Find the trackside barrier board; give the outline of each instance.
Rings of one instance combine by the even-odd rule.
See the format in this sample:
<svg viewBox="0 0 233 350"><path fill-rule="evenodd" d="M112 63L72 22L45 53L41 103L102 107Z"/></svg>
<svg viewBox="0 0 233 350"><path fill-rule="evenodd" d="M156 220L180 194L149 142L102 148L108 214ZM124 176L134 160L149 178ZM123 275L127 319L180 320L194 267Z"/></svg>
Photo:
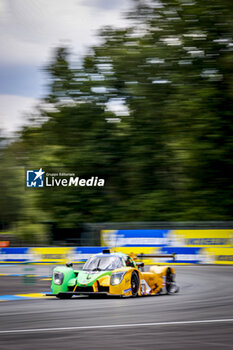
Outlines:
<svg viewBox="0 0 233 350"><path fill-rule="evenodd" d="M102 247L50 247L30 248L22 247L18 248L4 247L0 248L0 263L4 264L17 263L52 264L63 264L69 261L76 263L84 263L91 255L99 253L104 249L108 248L112 251L120 251L133 256L141 254L176 254L176 261L170 258L152 258L144 260L145 264L160 263L185 264L233 264L233 230L228 229L214 230L157 230L105 230L101 232L101 241Z"/></svg>
<svg viewBox="0 0 233 350"><path fill-rule="evenodd" d="M159 230L156 229L152 230L105 230L101 231L101 246L118 247L170 247L172 246L183 247L233 247L233 230L209 230L205 229L199 230Z"/></svg>
<svg viewBox="0 0 233 350"><path fill-rule="evenodd" d="M84 263L91 255L99 253L105 248L107 249L109 247L42 247L38 248L0 248L0 263L10 264L11 263L18 263L49 264L64 264L68 261L75 263Z"/></svg>
<svg viewBox="0 0 233 350"><path fill-rule="evenodd" d="M158 254L171 254L176 253L176 264L233 264L233 229L213 229L177 230L105 230L101 231L101 244L108 246L117 251L122 251L128 254L133 252L147 254L151 253ZM147 264L156 262L165 263L173 263L172 259L161 258L163 259L149 259L145 261Z"/></svg>

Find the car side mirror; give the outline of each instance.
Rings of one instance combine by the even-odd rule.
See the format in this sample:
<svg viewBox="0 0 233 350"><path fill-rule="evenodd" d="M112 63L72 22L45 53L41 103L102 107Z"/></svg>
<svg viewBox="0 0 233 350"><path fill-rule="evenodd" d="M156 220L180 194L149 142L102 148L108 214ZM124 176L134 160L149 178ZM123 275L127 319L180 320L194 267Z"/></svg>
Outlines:
<svg viewBox="0 0 233 350"><path fill-rule="evenodd" d="M71 262L67 262L66 265L68 267L72 267L73 265L73 263Z"/></svg>
<svg viewBox="0 0 233 350"><path fill-rule="evenodd" d="M136 262L136 264L139 269L144 267L144 262Z"/></svg>

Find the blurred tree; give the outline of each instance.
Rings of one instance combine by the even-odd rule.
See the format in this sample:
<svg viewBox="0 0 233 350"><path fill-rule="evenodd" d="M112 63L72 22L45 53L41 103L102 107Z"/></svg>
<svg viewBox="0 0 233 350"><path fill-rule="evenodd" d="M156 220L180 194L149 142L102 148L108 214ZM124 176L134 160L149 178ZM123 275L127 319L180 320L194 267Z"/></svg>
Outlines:
<svg viewBox="0 0 233 350"><path fill-rule="evenodd" d="M45 68L45 72L47 72L50 78L49 89L49 93L45 100L51 103L55 103L64 100L68 99L69 103L72 96L72 92L74 81L74 76L72 70L70 69L70 65L68 61L69 52L67 48L63 47L58 47L55 51L55 59Z"/></svg>
<svg viewBox="0 0 233 350"><path fill-rule="evenodd" d="M174 219L219 219L228 216L232 211L232 183L231 179L232 159L232 107L232 65L230 64L232 56L232 3L219 1L194 1L164 1L160 3L153 1L135 1L136 9L129 14L129 19L133 20L133 25L124 31L107 29L102 32L105 44L95 49L95 56L112 62L114 74L111 85L118 90L116 95L124 98L129 109L132 132L131 155L128 159L134 163L127 168L132 170L131 184L134 190L138 188L144 197L148 195L151 205L156 209L166 212L162 217L169 216L169 211ZM140 185L136 187L133 179L136 172ZM158 193L163 190L165 195L156 200ZM150 220L154 217L156 210L152 210ZM145 213L143 203L141 207L144 217ZM163 205L162 197L165 201Z"/></svg>
<svg viewBox="0 0 233 350"><path fill-rule="evenodd" d="M0 208L0 230L8 230L14 221L18 219L20 211L22 204L22 193L20 183L19 169L15 167L12 167L11 160L9 160L6 153L0 151L0 162L1 166L0 179L0 191L1 195Z"/></svg>

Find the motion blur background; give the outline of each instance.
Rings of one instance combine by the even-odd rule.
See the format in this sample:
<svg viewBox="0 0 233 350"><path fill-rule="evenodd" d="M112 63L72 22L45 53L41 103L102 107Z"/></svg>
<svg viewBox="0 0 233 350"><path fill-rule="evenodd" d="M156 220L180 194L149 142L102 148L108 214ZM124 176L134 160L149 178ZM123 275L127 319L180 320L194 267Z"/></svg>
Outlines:
<svg viewBox="0 0 233 350"><path fill-rule="evenodd" d="M233 112L233 0L0 0L0 287L0 350L63 349L137 349L186 350L232 348L233 303L232 299L233 237ZM126 299L91 299L85 296L64 300L44 296L50 289L52 268L69 260L75 263L82 263L92 254L100 252L104 246L130 254L176 254L176 262L168 258L159 259L161 264L175 264L180 293L173 295ZM26 169L46 171L53 168L84 178L88 174L107 180L104 187L48 187L26 189ZM146 264L158 263L156 260L145 260Z"/></svg>
<svg viewBox="0 0 233 350"><path fill-rule="evenodd" d="M57 241L63 245L69 244L69 237L78 239L73 244L93 245L97 242L79 240L84 231L98 232L88 224L104 222L194 222L189 228L195 227L195 222L210 222L205 228L233 228L229 221L233 220L233 187L232 178L233 124L232 120L233 102L233 4L231 0L168 0L158 1L134 0L130 2L101 0L95 1L60 2L52 1L2 1L0 23L2 30L1 38L4 49L1 53L1 92L0 101L9 101L5 107L5 117L1 114L0 165L0 235L2 241L11 241L11 245L49 245ZM36 169L43 167L66 168L68 172L77 169L81 178L86 172L109 179L103 189L76 187L69 188L30 190L25 190L25 168ZM20 115L20 124L14 123L11 111L13 106L18 106L17 99L5 98L20 92L37 100L34 110ZM94 38L92 30L104 26ZM213 226L212 221L223 222ZM108 229L119 229L117 225Z"/></svg>

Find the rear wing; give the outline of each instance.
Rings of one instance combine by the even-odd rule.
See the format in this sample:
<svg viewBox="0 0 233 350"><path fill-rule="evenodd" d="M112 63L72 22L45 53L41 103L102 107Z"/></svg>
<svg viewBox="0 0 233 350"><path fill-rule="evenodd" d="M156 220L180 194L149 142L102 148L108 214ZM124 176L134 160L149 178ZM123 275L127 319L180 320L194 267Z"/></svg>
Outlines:
<svg viewBox="0 0 233 350"><path fill-rule="evenodd" d="M138 255L137 254L135 258L143 259L150 258L172 258L174 262L175 260L176 262L176 255L175 253L171 254L146 254L142 253Z"/></svg>

